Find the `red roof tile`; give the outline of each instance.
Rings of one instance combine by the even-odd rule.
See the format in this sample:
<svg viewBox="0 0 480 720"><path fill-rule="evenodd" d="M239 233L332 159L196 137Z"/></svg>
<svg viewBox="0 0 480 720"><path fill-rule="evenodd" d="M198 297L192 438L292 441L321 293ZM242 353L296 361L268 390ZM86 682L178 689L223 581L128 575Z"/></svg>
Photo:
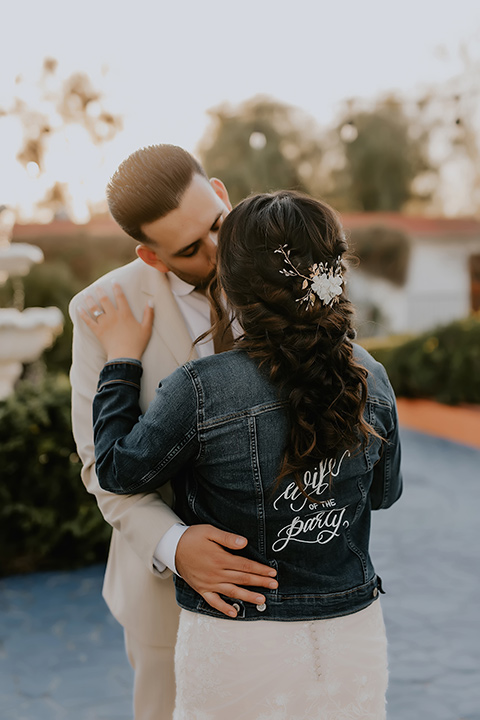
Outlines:
<svg viewBox="0 0 480 720"><path fill-rule="evenodd" d="M126 235L112 218L107 215L94 217L87 224L77 224L67 220L54 220L53 222L45 224L15 224L12 236L14 240L20 240L24 238L30 238L46 236L65 236L83 234L99 236Z"/></svg>
<svg viewBox="0 0 480 720"><path fill-rule="evenodd" d="M345 228L350 229L363 228L373 226L385 226L395 228L414 236L456 236L460 235L467 236L480 236L480 220L473 218L449 218L414 216L403 215L399 213L345 213L340 215Z"/></svg>
<svg viewBox="0 0 480 720"><path fill-rule="evenodd" d="M373 226L386 226L402 230L411 236L480 236L480 220L473 218L435 218L403 215L399 213L344 213L340 215L346 229L363 228ZM49 235L75 235L82 234L102 236L126 235L109 215L93 217L87 224L79 225L67 220L56 220L48 224L16 224L13 231L13 239L18 240Z"/></svg>

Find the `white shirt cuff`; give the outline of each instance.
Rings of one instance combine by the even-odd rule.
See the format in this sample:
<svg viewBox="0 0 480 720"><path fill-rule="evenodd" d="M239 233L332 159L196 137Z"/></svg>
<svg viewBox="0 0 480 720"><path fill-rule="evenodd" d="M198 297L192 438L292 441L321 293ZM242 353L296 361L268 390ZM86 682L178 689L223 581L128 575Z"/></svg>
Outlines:
<svg viewBox="0 0 480 720"><path fill-rule="evenodd" d="M189 526L179 523L175 523L162 537L156 547L153 558L153 565L161 574L167 567L174 573L178 575L175 563L175 558L177 546L180 539Z"/></svg>

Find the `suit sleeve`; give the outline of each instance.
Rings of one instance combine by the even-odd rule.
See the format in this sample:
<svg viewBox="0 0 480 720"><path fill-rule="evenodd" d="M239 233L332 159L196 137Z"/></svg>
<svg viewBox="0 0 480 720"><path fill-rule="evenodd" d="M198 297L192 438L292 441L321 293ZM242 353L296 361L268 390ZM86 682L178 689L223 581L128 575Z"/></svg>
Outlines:
<svg viewBox="0 0 480 720"><path fill-rule="evenodd" d="M92 404L97 386L99 374L106 360L102 347L94 335L78 315L79 295L71 301L69 311L74 325L72 365L70 376L72 388L72 425L78 453L83 465L81 474L82 480L88 492L95 496L100 510L106 521L126 539L142 562L151 572L164 578L170 577L171 572L168 568L159 574L152 562L155 549L162 536L176 523L181 521L169 506L163 501L158 493L141 494L133 496L120 496L101 490L95 471L92 412Z"/></svg>

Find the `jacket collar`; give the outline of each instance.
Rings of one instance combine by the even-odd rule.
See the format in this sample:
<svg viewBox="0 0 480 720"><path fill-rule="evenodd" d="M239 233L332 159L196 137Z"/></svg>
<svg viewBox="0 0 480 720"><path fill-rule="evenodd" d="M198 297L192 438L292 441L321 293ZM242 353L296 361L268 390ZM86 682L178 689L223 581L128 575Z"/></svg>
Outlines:
<svg viewBox="0 0 480 720"><path fill-rule="evenodd" d="M195 286L188 283L178 277L172 272L168 272L166 275L172 292L174 296L181 297L186 296L190 294L195 290Z"/></svg>

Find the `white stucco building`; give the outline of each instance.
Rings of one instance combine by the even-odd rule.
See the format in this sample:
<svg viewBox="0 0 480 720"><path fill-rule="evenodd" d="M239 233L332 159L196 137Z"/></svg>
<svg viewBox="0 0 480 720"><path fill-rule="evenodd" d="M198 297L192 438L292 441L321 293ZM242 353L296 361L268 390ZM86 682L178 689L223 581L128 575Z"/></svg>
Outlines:
<svg viewBox="0 0 480 720"><path fill-rule="evenodd" d="M402 231L409 239L410 251L405 283L401 286L362 271L361 267L351 271L348 284L350 297L358 309L358 324L361 335L407 334L421 332L467 316L473 311L480 311L480 221L473 219L458 219L411 217L393 213L364 213L360 214L343 214L342 220L347 231L382 226Z"/></svg>

